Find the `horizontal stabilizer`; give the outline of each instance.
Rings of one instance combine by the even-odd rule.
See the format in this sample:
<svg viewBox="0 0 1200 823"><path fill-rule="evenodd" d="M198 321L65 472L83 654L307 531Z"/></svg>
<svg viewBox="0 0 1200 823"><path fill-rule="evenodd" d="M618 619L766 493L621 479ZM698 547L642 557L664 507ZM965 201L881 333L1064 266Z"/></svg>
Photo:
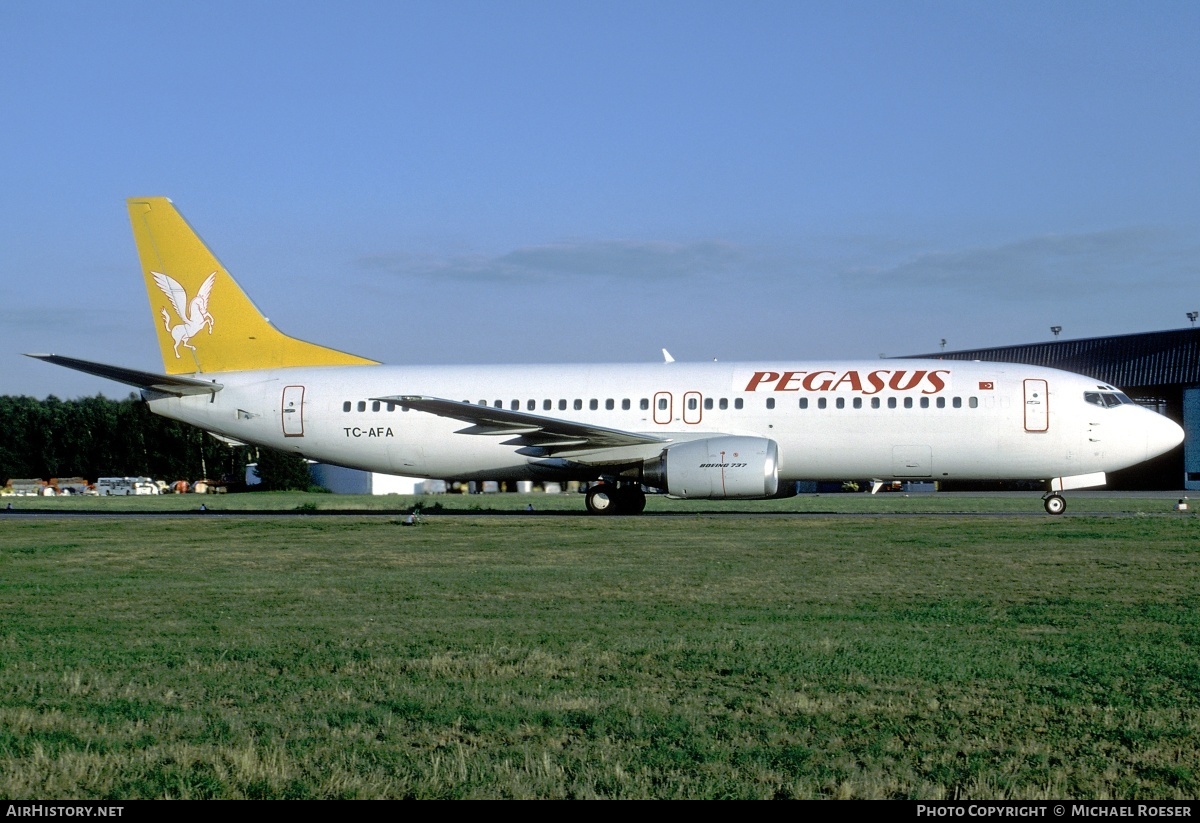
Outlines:
<svg viewBox="0 0 1200 823"><path fill-rule="evenodd" d="M219 383L171 375L163 375L51 354L28 354L28 356L54 364L140 388L175 396L213 394L224 387Z"/></svg>

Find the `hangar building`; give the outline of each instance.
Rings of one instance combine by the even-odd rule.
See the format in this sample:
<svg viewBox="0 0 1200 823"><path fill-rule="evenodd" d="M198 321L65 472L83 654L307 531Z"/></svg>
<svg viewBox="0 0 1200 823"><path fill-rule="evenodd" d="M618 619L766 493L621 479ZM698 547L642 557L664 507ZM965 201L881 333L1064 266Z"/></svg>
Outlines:
<svg viewBox="0 0 1200 823"><path fill-rule="evenodd" d="M1050 367L1091 376L1104 383L1120 388L1139 404L1153 408L1181 424L1185 431L1185 440L1181 447L1148 463L1110 474L1108 487L1118 489L1179 489L1200 490L1200 329L1191 328L1169 331L1049 342L993 348L926 354L919 357L959 360L980 360L1028 364Z"/></svg>

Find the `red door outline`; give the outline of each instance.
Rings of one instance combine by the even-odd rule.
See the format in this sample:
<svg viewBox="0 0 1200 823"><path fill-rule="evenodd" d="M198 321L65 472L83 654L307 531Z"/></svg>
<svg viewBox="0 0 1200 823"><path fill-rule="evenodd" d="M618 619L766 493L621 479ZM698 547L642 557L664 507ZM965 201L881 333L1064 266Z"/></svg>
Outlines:
<svg viewBox="0 0 1200 823"><path fill-rule="evenodd" d="M653 407L653 419L656 424L664 425L671 423L673 415L673 395L669 392L658 392L654 394ZM660 409L660 399L665 399L665 404Z"/></svg>
<svg viewBox="0 0 1200 823"><path fill-rule="evenodd" d="M1023 383L1024 387L1024 426L1026 432L1048 432L1049 424L1048 383L1043 379L1025 379Z"/></svg>
<svg viewBox="0 0 1200 823"><path fill-rule="evenodd" d="M281 417L284 437L302 437L304 433L303 411L304 397L304 386L288 386L283 389Z"/></svg>

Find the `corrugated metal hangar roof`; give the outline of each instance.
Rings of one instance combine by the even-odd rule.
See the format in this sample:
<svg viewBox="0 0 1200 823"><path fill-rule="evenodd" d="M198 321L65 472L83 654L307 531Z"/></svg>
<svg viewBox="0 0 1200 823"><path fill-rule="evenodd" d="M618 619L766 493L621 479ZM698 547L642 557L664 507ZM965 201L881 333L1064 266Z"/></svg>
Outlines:
<svg viewBox="0 0 1200 823"><path fill-rule="evenodd" d="M1057 368L1094 377L1100 381L1119 387L1200 384L1200 329L1189 329L1061 341L952 352L942 352L910 356L956 360L978 360L1019 363Z"/></svg>

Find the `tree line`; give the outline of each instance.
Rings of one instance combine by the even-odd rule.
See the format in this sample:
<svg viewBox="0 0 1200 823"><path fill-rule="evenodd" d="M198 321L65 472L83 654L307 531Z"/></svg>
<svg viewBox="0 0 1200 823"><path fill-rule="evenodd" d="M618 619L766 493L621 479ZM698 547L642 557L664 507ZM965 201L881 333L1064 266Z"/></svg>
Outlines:
<svg viewBox="0 0 1200 823"><path fill-rule="evenodd" d="M24 396L0 396L0 484L13 478L83 477L93 482L100 476L146 476L167 481L209 479L243 483L246 463L257 461L264 488L307 488L307 471L301 458L255 447L231 447L191 426L153 414L135 393L118 401L99 396L64 401L52 396L42 400Z"/></svg>

